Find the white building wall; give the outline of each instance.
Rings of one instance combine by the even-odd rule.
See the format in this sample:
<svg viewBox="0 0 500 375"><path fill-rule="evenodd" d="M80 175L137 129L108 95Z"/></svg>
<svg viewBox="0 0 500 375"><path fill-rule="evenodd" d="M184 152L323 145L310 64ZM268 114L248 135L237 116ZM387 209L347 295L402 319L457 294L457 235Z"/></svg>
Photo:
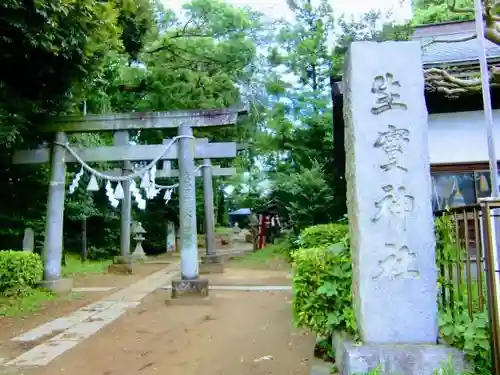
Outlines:
<svg viewBox="0 0 500 375"><path fill-rule="evenodd" d="M485 162L489 161L483 111L472 111L470 112L446 113L429 115L429 140L428 140L430 160L431 164L465 163L468 162ZM500 159L500 110L494 110L494 139L497 159Z"/></svg>

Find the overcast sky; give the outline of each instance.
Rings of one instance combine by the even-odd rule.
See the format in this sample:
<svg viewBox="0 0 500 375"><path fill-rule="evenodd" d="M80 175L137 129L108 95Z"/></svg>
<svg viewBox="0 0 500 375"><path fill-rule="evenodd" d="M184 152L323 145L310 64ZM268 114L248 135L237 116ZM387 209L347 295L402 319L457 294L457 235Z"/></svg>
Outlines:
<svg viewBox="0 0 500 375"><path fill-rule="evenodd" d="M393 10L395 20L399 21L403 21L411 18L411 8L409 0L356 0L329 0L337 14L342 13L360 15L370 10L370 8L377 8L383 10ZM276 17L276 18L286 16L290 14L285 0L225 0L236 6L249 6L268 15ZM166 6L176 11L181 10L183 4L187 2L186 0L163 0Z"/></svg>

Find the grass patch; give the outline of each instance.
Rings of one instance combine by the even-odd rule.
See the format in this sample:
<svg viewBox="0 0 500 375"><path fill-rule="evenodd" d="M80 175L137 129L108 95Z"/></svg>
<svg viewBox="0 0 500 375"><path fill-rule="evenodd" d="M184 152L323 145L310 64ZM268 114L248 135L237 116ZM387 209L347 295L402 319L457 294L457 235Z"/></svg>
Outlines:
<svg viewBox="0 0 500 375"><path fill-rule="evenodd" d="M232 259L231 263L238 266L250 268L281 268L290 267L287 259L286 252L282 244L272 244L254 252L250 252L244 255Z"/></svg>
<svg viewBox="0 0 500 375"><path fill-rule="evenodd" d="M72 254L66 254L66 266L63 267L62 272L64 277L73 275L82 274L91 274L102 273L106 272L108 267L112 262L112 260L92 261L87 261L82 263L80 258L76 255Z"/></svg>
<svg viewBox="0 0 500 375"><path fill-rule="evenodd" d="M48 291L40 289L31 289L26 296L18 297L10 297L0 296L0 316L7 317L25 316L36 312L44 302L57 299L56 295Z"/></svg>
<svg viewBox="0 0 500 375"><path fill-rule="evenodd" d="M216 233L223 234L231 234L232 232L232 227L216 227L215 230Z"/></svg>
<svg viewBox="0 0 500 375"><path fill-rule="evenodd" d="M31 289L26 295L18 297L10 297L0 296L0 317L26 317L38 311L43 304L49 301L54 301L58 300L67 301L83 298L83 295L78 293L71 293L68 295L62 296L58 296L48 290L40 289Z"/></svg>
<svg viewBox="0 0 500 375"><path fill-rule="evenodd" d="M42 305L47 301L62 300L71 300L83 297L75 292L68 295L59 297L47 290L34 288L27 291L25 295L17 297L0 296L0 317L23 317L34 313L39 310ZM79 257L73 254L66 254L66 261L67 265L63 267L62 272L63 277L81 274L94 274L106 272L108 267L112 262L111 260L99 261L89 261L82 263Z"/></svg>

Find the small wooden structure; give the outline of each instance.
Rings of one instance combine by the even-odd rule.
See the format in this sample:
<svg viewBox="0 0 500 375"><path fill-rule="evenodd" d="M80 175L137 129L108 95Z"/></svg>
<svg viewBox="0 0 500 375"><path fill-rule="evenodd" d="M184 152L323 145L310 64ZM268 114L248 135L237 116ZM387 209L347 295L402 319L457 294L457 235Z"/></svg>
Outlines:
<svg viewBox="0 0 500 375"><path fill-rule="evenodd" d="M253 211L259 216L259 234L258 245L257 245L259 249L263 247L269 243L273 243L274 239L278 236L280 232L273 230L272 223L273 217L278 218L280 224L279 227L279 231L283 226L285 219L285 215L284 215L286 211L282 203L278 201L273 199L262 206Z"/></svg>

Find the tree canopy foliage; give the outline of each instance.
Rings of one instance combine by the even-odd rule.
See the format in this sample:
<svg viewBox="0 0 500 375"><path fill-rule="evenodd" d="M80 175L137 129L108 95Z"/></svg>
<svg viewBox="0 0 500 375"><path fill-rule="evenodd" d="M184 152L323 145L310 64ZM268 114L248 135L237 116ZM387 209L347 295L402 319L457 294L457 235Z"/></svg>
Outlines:
<svg viewBox="0 0 500 375"><path fill-rule="evenodd" d="M452 21L469 20L473 20L473 14L453 11L453 5L447 1L439 0L418 0L413 3L414 14L412 22L417 25L426 24L432 24ZM473 7L473 0L456 0L456 4L459 8L468 7Z"/></svg>

